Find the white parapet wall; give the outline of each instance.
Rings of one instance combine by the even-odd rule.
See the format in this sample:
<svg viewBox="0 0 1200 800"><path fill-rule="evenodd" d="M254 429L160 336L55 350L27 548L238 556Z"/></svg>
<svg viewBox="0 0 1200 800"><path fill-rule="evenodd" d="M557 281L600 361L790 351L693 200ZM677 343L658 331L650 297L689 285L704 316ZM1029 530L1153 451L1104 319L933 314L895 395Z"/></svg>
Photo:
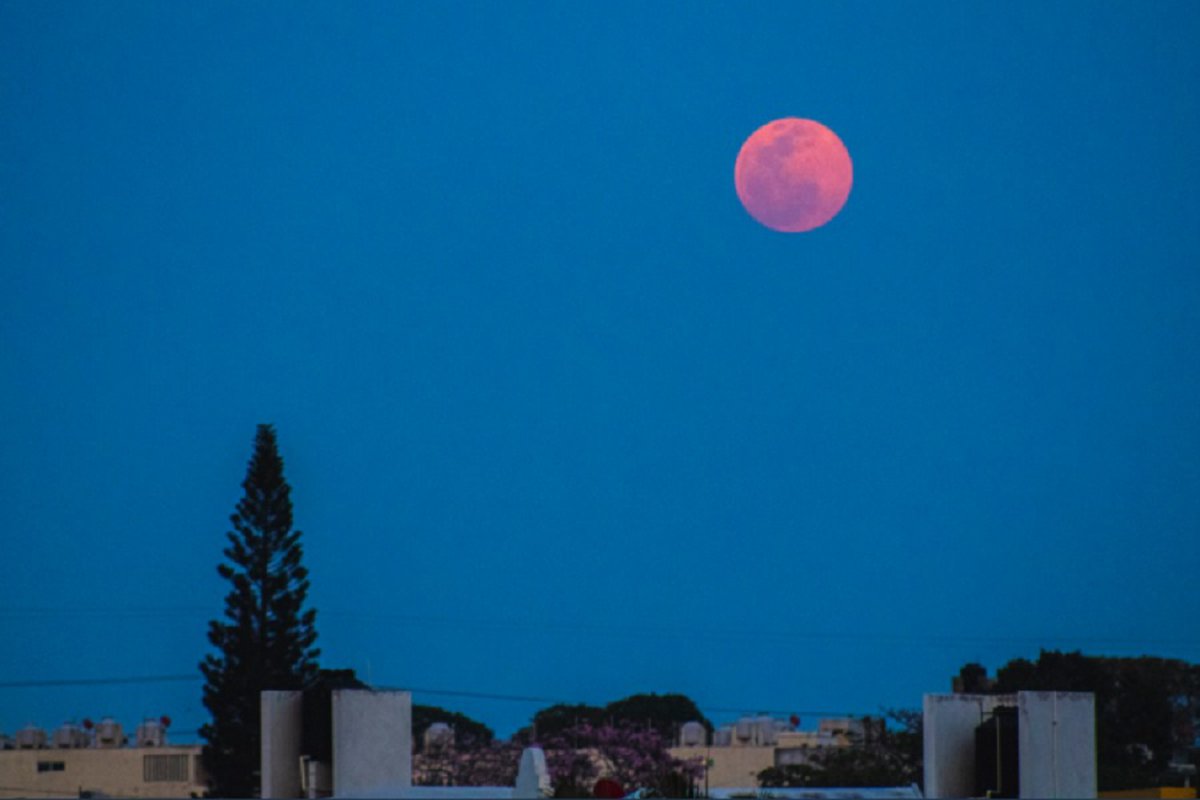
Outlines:
<svg viewBox="0 0 1200 800"><path fill-rule="evenodd" d="M302 718L302 693L298 691L263 691L261 695L261 798L268 799L298 798L302 796L300 777L300 758Z"/></svg>
<svg viewBox="0 0 1200 800"><path fill-rule="evenodd" d="M335 797L362 797L372 794L385 787L402 794L412 786L411 693L404 691L336 690L332 693L333 745L333 789Z"/></svg>
<svg viewBox="0 0 1200 800"><path fill-rule="evenodd" d="M1017 696L1019 751L1019 775L1020 795L1024 798L1093 798L1097 796L1094 695L1090 693L1066 692L1020 692Z"/></svg>
<svg viewBox="0 0 1200 800"><path fill-rule="evenodd" d="M975 730L989 713L998 705L1015 703L1015 699L1010 695L925 694L923 704L924 793L928 798L965 798L974 795L975 773Z"/></svg>
<svg viewBox="0 0 1200 800"><path fill-rule="evenodd" d="M929 798L967 798L975 794L975 730L997 706L1016 706L1018 714L1019 797L1024 798L1095 798L1097 792L1094 711L1094 696L1089 693L1057 692L1019 692L1014 695L929 694L924 696L924 758L925 796Z"/></svg>

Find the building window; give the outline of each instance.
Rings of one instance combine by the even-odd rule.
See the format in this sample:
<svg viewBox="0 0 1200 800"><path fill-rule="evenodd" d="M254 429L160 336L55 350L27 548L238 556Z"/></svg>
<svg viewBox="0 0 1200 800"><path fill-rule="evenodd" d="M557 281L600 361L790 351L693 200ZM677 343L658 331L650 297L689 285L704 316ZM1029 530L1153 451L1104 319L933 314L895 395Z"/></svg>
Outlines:
<svg viewBox="0 0 1200 800"><path fill-rule="evenodd" d="M61 761L37 761L37 770L39 773L52 772L61 772L65 770L65 763Z"/></svg>
<svg viewBox="0 0 1200 800"><path fill-rule="evenodd" d="M143 755L143 778L145 782L188 782L188 754L180 755Z"/></svg>

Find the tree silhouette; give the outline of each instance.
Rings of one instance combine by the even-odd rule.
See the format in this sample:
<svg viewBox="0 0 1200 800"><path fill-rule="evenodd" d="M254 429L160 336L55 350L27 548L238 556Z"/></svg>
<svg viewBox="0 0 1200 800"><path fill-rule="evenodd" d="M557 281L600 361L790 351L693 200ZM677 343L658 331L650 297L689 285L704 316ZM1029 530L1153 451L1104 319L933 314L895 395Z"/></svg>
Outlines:
<svg viewBox="0 0 1200 800"><path fill-rule="evenodd" d="M674 741L682 724L691 721L698 721L711 733L713 726L691 699L685 695L648 693L632 695L609 703L603 707L581 704L556 704L538 711L532 719L532 730L522 732L527 739L539 741L585 723L597 728L607 724L626 724L644 727L652 727L668 742Z"/></svg>
<svg viewBox="0 0 1200 800"><path fill-rule="evenodd" d="M267 689L300 689L318 674L314 609L303 610L309 585L306 568L301 565L300 531L292 531L292 506L273 427L262 423L257 429L254 450L242 486L245 493L230 518L234 530L227 533L228 546L222 551L227 561L218 564L218 573L233 585L225 599L224 619L209 622L208 639L217 652L206 656L199 666L206 680L202 699L213 720L199 731L207 743L202 756L209 776L211 796L233 798L258 797L260 778L260 692Z"/></svg>

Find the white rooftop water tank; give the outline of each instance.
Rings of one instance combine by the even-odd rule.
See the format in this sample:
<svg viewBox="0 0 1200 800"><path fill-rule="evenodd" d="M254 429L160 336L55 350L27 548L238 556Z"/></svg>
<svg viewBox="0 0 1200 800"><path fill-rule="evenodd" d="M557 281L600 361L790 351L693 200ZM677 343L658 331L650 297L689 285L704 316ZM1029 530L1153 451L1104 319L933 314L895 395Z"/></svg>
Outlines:
<svg viewBox="0 0 1200 800"><path fill-rule="evenodd" d="M166 745L166 729L159 719L147 719L138 725L136 732L136 747L161 747Z"/></svg>
<svg viewBox="0 0 1200 800"><path fill-rule="evenodd" d="M727 747L732 744L733 736L733 729L731 725L726 725L714 731L714 736L713 745L719 747Z"/></svg>
<svg viewBox="0 0 1200 800"><path fill-rule="evenodd" d="M89 743L87 733L80 727L72 723L64 723L53 733L53 746L57 748L70 749L87 747Z"/></svg>
<svg viewBox="0 0 1200 800"><path fill-rule="evenodd" d="M756 718L755 723L755 731L757 743L764 746L772 746L776 744L777 740L777 733L773 719L769 716L762 715Z"/></svg>
<svg viewBox="0 0 1200 800"><path fill-rule="evenodd" d="M33 725L29 725L15 732L15 741L17 749L36 749L45 748L47 741L46 731Z"/></svg>
<svg viewBox="0 0 1200 800"><path fill-rule="evenodd" d="M122 747L125 743L122 726L110 717L105 717L96 725L95 740L95 746L99 748L115 748Z"/></svg>
<svg viewBox="0 0 1200 800"><path fill-rule="evenodd" d="M683 724L680 730L680 740L681 746L690 747L703 746L706 742L707 736L707 732L703 724L697 721L690 721Z"/></svg>

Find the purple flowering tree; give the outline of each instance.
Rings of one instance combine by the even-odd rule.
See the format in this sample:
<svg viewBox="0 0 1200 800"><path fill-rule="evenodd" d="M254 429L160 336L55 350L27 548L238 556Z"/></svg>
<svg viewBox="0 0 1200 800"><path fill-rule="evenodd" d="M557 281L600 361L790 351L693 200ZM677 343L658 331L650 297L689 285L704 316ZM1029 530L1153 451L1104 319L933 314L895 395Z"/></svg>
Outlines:
<svg viewBox="0 0 1200 800"><path fill-rule="evenodd" d="M519 743L494 741L460 750L452 746L427 748L413 756L413 780L416 785L449 786L514 786L523 747Z"/></svg>
<svg viewBox="0 0 1200 800"><path fill-rule="evenodd" d="M599 778L609 778L619 783L627 792L643 787L665 797L683 797L689 795L704 770L699 760L680 760L670 754L667 742L657 729L625 723L595 725L584 722L555 733L539 743L546 752L547 762L557 797L590 797L594 786Z"/></svg>

